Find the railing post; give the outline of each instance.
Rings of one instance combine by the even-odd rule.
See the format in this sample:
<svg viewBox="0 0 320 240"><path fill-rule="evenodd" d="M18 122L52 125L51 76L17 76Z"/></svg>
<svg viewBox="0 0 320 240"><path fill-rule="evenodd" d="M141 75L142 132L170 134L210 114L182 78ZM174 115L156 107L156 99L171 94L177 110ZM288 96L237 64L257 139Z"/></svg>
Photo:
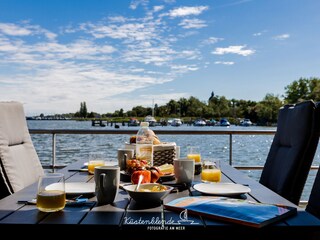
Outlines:
<svg viewBox="0 0 320 240"><path fill-rule="evenodd" d="M56 162L56 134L54 133L52 133L52 170L56 169L55 168Z"/></svg>
<svg viewBox="0 0 320 240"><path fill-rule="evenodd" d="M230 133L229 136L229 165L232 166L232 144L233 146L232 141L232 133Z"/></svg>

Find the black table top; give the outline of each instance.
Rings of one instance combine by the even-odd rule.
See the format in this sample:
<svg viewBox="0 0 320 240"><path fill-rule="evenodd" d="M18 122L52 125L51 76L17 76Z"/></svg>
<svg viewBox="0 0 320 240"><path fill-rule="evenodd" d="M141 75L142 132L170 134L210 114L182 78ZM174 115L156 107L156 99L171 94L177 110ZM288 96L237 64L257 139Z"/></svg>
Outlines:
<svg viewBox="0 0 320 240"><path fill-rule="evenodd" d="M227 239L232 236L245 236L245 239L261 239L273 237L293 238L300 237L303 239L320 239L320 220L280 196L227 164L222 164L223 182L232 182L246 185L250 187L251 191L250 193L239 195L243 198L258 202L276 204L282 204L299 208L297 215L290 217L273 224L258 229L237 224L215 220L196 215L188 215L188 221L182 223L178 212L166 210L163 205L151 206L143 206L138 204L133 200L129 196L124 190L120 188L116 199L113 204L98 206L94 195L89 197L90 203L82 205L72 206L66 206L63 211L52 213L44 213L39 211L35 205L24 204L18 203L18 201L31 199L35 197L37 185L36 183L20 191L0 200L0 229L14 226L14 229L18 229L23 226L28 226L29 229L36 228L43 229L48 228L59 229L59 227L69 229L83 229L89 231L96 229L111 230L116 232L120 235L129 236L135 236L138 232L142 239L145 234L159 236L190 236L194 234L198 236L212 234L212 236L219 236L219 239ZM80 171L68 171L71 169L79 169L83 166L83 162L76 162L59 171L65 174L67 182L94 182L93 175ZM191 187L189 187L169 194L163 201L165 203L177 198L188 196L195 196L202 195ZM200 181L199 176L195 176L195 181ZM174 181L165 183L174 183Z"/></svg>

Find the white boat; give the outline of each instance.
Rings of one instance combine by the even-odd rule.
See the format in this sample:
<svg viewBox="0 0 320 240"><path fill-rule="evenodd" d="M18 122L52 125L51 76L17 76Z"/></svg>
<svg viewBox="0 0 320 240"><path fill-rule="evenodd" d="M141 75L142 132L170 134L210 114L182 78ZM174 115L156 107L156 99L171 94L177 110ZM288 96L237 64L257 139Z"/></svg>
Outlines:
<svg viewBox="0 0 320 240"><path fill-rule="evenodd" d="M182 122L180 118L176 118L172 120L171 125L172 126L181 126L182 124Z"/></svg>
<svg viewBox="0 0 320 240"><path fill-rule="evenodd" d="M139 126L140 125L140 121L138 119L134 118L130 118L129 123L128 121L128 126Z"/></svg>
<svg viewBox="0 0 320 240"><path fill-rule="evenodd" d="M157 121L153 116L149 115L145 117L144 121L149 123L149 126L156 126L157 122Z"/></svg>
<svg viewBox="0 0 320 240"><path fill-rule="evenodd" d="M250 119L244 119L240 121L240 126L252 126L253 124Z"/></svg>
<svg viewBox="0 0 320 240"><path fill-rule="evenodd" d="M194 121L194 126L206 126L206 122L205 121L201 119L198 119Z"/></svg>

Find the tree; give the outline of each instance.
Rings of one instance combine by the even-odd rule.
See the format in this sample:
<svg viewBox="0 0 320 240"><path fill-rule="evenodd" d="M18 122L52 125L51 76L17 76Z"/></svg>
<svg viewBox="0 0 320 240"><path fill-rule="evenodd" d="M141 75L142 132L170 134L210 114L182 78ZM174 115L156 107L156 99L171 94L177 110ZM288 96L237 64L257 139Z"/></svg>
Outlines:
<svg viewBox="0 0 320 240"><path fill-rule="evenodd" d="M213 96L215 97L211 98L208 105L212 108L213 112L213 116L216 118L227 117L230 115L230 101L228 100L223 96L222 97L218 96Z"/></svg>
<svg viewBox="0 0 320 240"><path fill-rule="evenodd" d="M285 93L284 99L286 103L295 103L300 102L305 100L309 100L311 99L315 101L319 101L320 99L320 79L318 78L312 78L308 79L304 78L300 78L300 79L293 82L287 86L285 88L286 92Z"/></svg>
<svg viewBox="0 0 320 240"><path fill-rule="evenodd" d="M88 114L86 103L87 102L82 102L80 103L80 107L79 116L85 118L86 118Z"/></svg>
<svg viewBox="0 0 320 240"><path fill-rule="evenodd" d="M278 98L280 97L273 95L275 94L267 94L263 100L256 105L256 109L258 117L260 120L260 124L264 124L263 125L277 122L278 113L279 109L283 104L283 102Z"/></svg>

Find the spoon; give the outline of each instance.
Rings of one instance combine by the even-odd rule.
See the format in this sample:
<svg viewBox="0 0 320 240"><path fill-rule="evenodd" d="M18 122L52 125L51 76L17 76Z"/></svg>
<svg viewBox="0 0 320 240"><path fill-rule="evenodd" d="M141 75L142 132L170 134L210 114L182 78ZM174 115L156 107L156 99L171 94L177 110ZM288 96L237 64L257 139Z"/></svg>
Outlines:
<svg viewBox="0 0 320 240"><path fill-rule="evenodd" d="M139 175L138 184L136 186L135 191L139 191L138 190L143 179L143 175Z"/></svg>

